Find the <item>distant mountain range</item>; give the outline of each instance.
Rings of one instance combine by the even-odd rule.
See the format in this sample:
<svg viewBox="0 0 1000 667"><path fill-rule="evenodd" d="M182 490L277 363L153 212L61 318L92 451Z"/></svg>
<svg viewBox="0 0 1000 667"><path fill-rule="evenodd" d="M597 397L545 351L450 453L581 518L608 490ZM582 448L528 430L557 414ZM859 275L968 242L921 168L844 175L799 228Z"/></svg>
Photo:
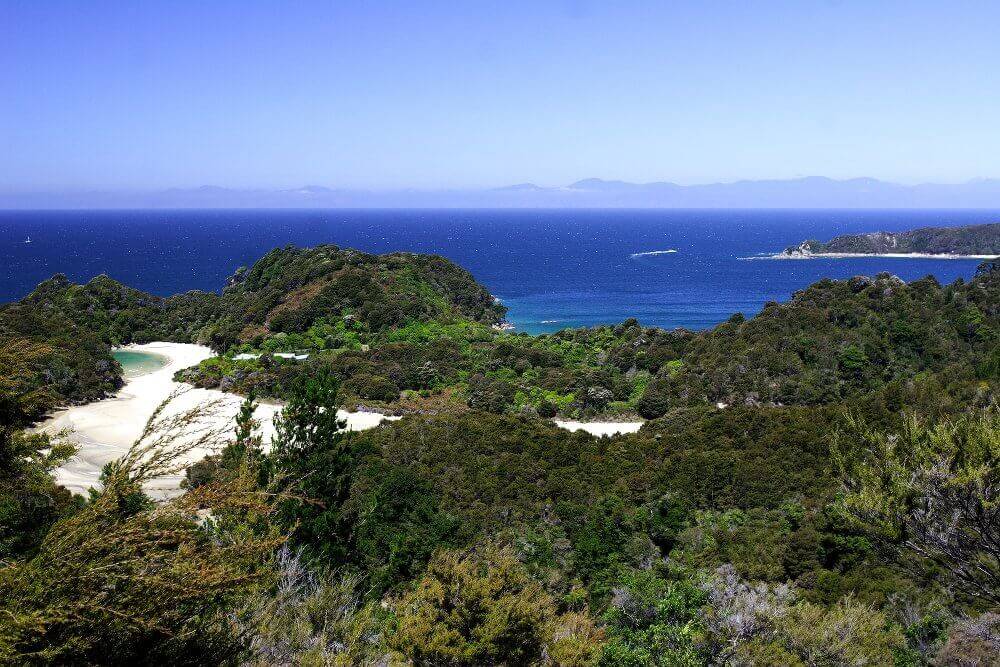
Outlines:
<svg viewBox="0 0 1000 667"><path fill-rule="evenodd" d="M959 184L935 184L903 185L867 178L836 180L823 177L808 177L799 179L746 181L685 186L667 182L637 183L589 178L561 187L546 187L525 183L490 189L448 190L365 190L307 186L295 189L232 189L213 186L140 192L0 192L0 209L92 208L522 208L824 208L1000 208L1000 179L979 179Z"/></svg>

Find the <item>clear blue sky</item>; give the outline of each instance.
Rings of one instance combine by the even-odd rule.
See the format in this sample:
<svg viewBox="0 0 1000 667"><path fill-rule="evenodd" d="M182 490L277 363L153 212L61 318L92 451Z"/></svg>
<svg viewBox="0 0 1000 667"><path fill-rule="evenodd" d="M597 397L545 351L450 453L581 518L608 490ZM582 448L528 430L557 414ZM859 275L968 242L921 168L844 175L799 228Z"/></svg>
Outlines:
<svg viewBox="0 0 1000 667"><path fill-rule="evenodd" d="M808 175L871 176L904 182L955 181L1000 175L1000 2L838 1L544 2L347 2L239 2L2 0L0 12L0 189L152 188L201 185L285 187L307 184L372 188L493 186L526 181L552 186L591 176L637 181L670 180L682 183Z"/></svg>

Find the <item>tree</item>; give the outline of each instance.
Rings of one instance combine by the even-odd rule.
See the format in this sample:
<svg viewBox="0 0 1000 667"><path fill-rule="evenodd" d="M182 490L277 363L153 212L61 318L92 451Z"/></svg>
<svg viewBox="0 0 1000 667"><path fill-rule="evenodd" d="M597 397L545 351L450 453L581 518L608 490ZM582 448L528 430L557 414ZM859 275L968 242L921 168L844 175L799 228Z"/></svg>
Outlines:
<svg viewBox="0 0 1000 667"><path fill-rule="evenodd" d="M210 454L185 469L185 477L180 486L185 489L193 489L222 479L226 479L243 474L260 477L262 485L267 485L261 465L263 453L262 446L262 438L259 433L260 423L253 415L258 407L252 390L244 400L235 419L234 438L217 454Z"/></svg>
<svg viewBox="0 0 1000 667"><path fill-rule="evenodd" d="M219 466L223 469L231 472L235 471L242 466L246 466L256 473L263 455L262 442L262 437L259 432L261 422L253 416L258 406L252 389L242 403L235 419L234 440L222 450L219 459Z"/></svg>
<svg viewBox="0 0 1000 667"><path fill-rule="evenodd" d="M31 434L0 426L0 560L32 553L40 544L44 536L54 522L71 511L76 503L67 490L55 484L50 473L75 454L76 448L70 443L41 434Z"/></svg>
<svg viewBox="0 0 1000 667"><path fill-rule="evenodd" d="M376 591L384 591L410 580L420 572L436 549L452 545L460 523L457 519L440 510L438 494L434 487L410 468L399 466L380 465L368 473L372 486L364 490L351 507L352 543L353 558L369 575L372 588Z"/></svg>
<svg viewBox="0 0 1000 667"><path fill-rule="evenodd" d="M888 667L896 663L896 654L906 645L899 627L890 625L884 614L867 605L857 602L848 596L829 608L807 602L801 602L791 607L785 616L778 621L779 643L805 665L867 665ZM761 647L751 645L748 652L749 664L765 664L762 660L751 657Z"/></svg>
<svg viewBox="0 0 1000 667"><path fill-rule="evenodd" d="M504 381L487 378L480 374L476 374L469 378L468 387L468 406L474 409L499 414L503 413L510 404L514 393L512 386Z"/></svg>
<svg viewBox="0 0 1000 667"><path fill-rule="evenodd" d="M846 597L827 607L796 599L798 591L789 584L772 585L761 582L752 583L740 579L733 568L727 565L720 568L700 586L708 593L707 604L700 614L710 635L710 650L713 664L815 666L856 665L892 665L906 643L898 626L891 625L885 615L873 607Z"/></svg>
<svg viewBox="0 0 1000 667"><path fill-rule="evenodd" d="M338 417L337 412L339 384L334 376L325 371L320 371L317 375L303 379L296 384L284 409L274 418L275 433L273 451L280 460L289 459L296 455L309 455L313 452L329 449L331 445L342 438L347 423Z"/></svg>
<svg viewBox="0 0 1000 667"><path fill-rule="evenodd" d="M341 563L346 555L346 531L342 515L342 507L348 496L356 459L345 421L337 416L339 382L330 373L321 372L299 382L282 412L274 418L275 436L267 464L269 478L279 489L296 497L282 502L282 514L287 527L294 527L293 539L313 553L320 555L332 563Z"/></svg>
<svg viewBox="0 0 1000 667"><path fill-rule="evenodd" d="M255 395L252 390L245 398L236 417L236 425L234 431L235 439L233 445L233 456L242 454L256 458L261 454L262 439L258 432L261 422L255 418L254 414L258 405L255 399Z"/></svg>
<svg viewBox="0 0 1000 667"><path fill-rule="evenodd" d="M192 450L215 446L221 433L205 426L206 406L175 414L166 414L162 405L154 414L143 433L122 458L106 468L103 487L85 507L54 524L31 557L1 564L0 572L0 664L225 664L237 661L245 652L244 638L236 631L233 615L250 592L269 583L271 555L284 538L276 532L225 531L193 520L197 511L206 507L212 514L242 510L264 517L272 515L272 497L257 490L254 481L234 479L220 485L208 485L163 503L134 504L135 491L154 478L177 473Z"/></svg>
<svg viewBox="0 0 1000 667"><path fill-rule="evenodd" d="M563 656L567 664L584 665L593 664L599 653L600 634L589 619L579 614L557 615L554 600L528 574L509 547L490 547L481 552L440 551L432 558L423 576L412 589L395 602L398 628L389 637L390 645L418 664L443 664L474 665L489 664L528 665L539 664L545 654Z"/></svg>
<svg viewBox="0 0 1000 667"><path fill-rule="evenodd" d="M608 631L608 641L600 663L609 667L671 666L691 666L704 664L706 656L704 652L705 630L700 617L700 611L707 598L707 594L687 581L668 581L653 571L622 570L611 604L605 615Z"/></svg>
<svg viewBox="0 0 1000 667"><path fill-rule="evenodd" d="M840 350L838 358L840 366L845 370L848 375L856 375L860 376L869 365L869 360L863 349L854 345L850 345Z"/></svg>
<svg viewBox="0 0 1000 667"><path fill-rule="evenodd" d="M846 493L840 507L852 518L884 543L898 545L920 557L925 564L933 564L947 587L994 605L1000 604L1000 413L994 410L928 426L912 415L899 433L876 431L857 418L850 419L848 427L838 435L834 453L842 471Z"/></svg>
<svg viewBox="0 0 1000 667"><path fill-rule="evenodd" d="M0 427L7 428L24 427L34 418L48 410L57 402L58 396L50 385L41 381L50 362L54 350L48 345L35 343L20 337L0 341Z"/></svg>
<svg viewBox="0 0 1000 667"><path fill-rule="evenodd" d="M643 513L616 495L610 495L595 500L581 518L581 525L570 533L573 547L575 568L590 586L592 596L599 598L605 597L608 591L607 579L612 565L622 560L627 560L634 534L642 532L645 525Z"/></svg>
<svg viewBox="0 0 1000 667"><path fill-rule="evenodd" d="M388 379L382 376L362 373L351 378L345 385L345 389L362 399L375 400L386 402L396 401L399 397L400 391L398 386Z"/></svg>
<svg viewBox="0 0 1000 667"><path fill-rule="evenodd" d="M276 559L277 583L275 587L258 590L245 604L253 612L240 628L249 636L253 657L241 663L247 667L270 667L288 665L346 667L354 665L393 665L385 645L385 623L388 613L374 600L365 600L361 577L354 574L344 574L310 570L300 552L291 550L286 546L278 551Z"/></svg>
<svg viewBox="0 0 1000 667"><path fill-rule="evenodd" d="M637 409L640 415L647 419L654 419L663 416L667 411L670 406L669 385L668 380L664 378L654 378L647 386L644 393L637 403Z"/></svg>

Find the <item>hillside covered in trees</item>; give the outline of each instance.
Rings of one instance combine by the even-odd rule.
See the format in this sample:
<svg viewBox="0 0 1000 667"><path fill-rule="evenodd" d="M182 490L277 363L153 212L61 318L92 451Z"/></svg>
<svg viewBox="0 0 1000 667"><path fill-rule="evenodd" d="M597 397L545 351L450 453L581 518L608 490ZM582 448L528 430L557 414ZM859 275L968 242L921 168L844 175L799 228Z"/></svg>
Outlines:
<svg viewBox="0 0 1000 667"><path fill-rule="evenodd" d="M238 269L220 293L193 292L162 298L133 289L103 275L83 285L73 284L62 275L53 276L17 303L0 306L0 344L7 354L16 355L27 345L39 362L22 379L39 393L27 413L33 419L59 403L94 400L121 386L121 370L110 354L111 346L159 340L207 344L222 352L234 346L321 330L332 335L352 329L375 334L416 323L492 325L502 321L505 311L470 274L442 257L402 253L377 256L329 245L306 249L287 247L273 250L251 267Z"/></svg>
<svg viewBox="0 0 1000 667"><path fill-rule="evenodd" d="M816 283L784 302L699 333L644 328L636 321L533 337L495 329L504 311L467 273L442 259L415 255L372 256L329 247L277 250L235 277L221 294L192 293L160 300L101 277L81 286L54 277L21 302L3 307L0 390L0 664L481 665L990 665L1000 653L1000 401L1000 262L984 262L973 279L942 286L930 277L907 284L887 274ZM199 429L198 412L158 417L127 457L105 469L102 486L86 498L71 496L52 481L51 471L73 453L68 444L21 429L56 400L84 400L116 388L120 371L108 357L111 344L159 339L210 343L219 354L181 378L248 394L232 435ZM637 414L648 419L639 432L605 439L556 428L547 417ZM180 465L182 452L207 445L216 452L188 468L183 496L156 504L142 493L142 483ZM404 419L361 433L345 432L335 409L361 402L400 412ZM285 399L273 443L262 442L254 415L254 395ZM298 361L274 356L287 350L310 355Z"/></svg>
<svg viewBox="0 0 1000 667"><path fill-rule="evenodd" d="M907 284L889 274L839 281L823 280L794 295L787 304L770 303L752 319L736 313L729 321L701 333L644 328L633 319L614 326L567 330L538 336L500 332L469 322L451 325L416 323L372 335L364 331L329 344L321 338L279 336L237 350L262 356L236 361L231 354L208 360L181 377L195 384L281 398L297 377L327 370L339 379L348 404L371 406L394 412L476 410L585 418L606 415L660 417L672 407L704 405L825 405L928 375L969 389L1000 369L1000 274L995 263L984 263L972 281L941 285L931 277ZM309 360L289 363L269 354L281 350L309 351Z"/></svg>
<svg viewBox="0 0 1000 667"><path fill-rule="evenodd" d="M505 310L467 272L440 257L404 254L377 256L322 245L313 249L275 249L249 269L238 269L221 294L194 292L159 299L102 276L77 286L56 275L20 302L0 308L0 334L4 339L45 345L55 357L43 366L60 382L43 382L53 397L38 404L92 399L119 386L120 371L108 352L111 345L159 340L208 344L220 354L180 374L179 379L200 386L283 400L301 378L328 371L338 379L345 403L397 413L481 411L586 418L605 416L656 418L673 406L709 404L825 405L928 373L970 387L1000 366L997 263L985 262L972 280L942 286L930 277L907 284L889 275L817 282L783 304L770 303L752 319L738 314L714 328L700 333L643 328L637 321L533 336L500 330ZM307 358L294 360L274 355L291 353Z"/></svg>
<svg viewBox="0 0 1000 667"><path fill-rule="evenodd" d="M831 254L921 254L944 255L1000 256L1000 223L951 227L929 227L900 232L878 232L840 236L826 242L811 240L805 241L799 245L787 248L784 253L790 256L801 256Z"/></svg>

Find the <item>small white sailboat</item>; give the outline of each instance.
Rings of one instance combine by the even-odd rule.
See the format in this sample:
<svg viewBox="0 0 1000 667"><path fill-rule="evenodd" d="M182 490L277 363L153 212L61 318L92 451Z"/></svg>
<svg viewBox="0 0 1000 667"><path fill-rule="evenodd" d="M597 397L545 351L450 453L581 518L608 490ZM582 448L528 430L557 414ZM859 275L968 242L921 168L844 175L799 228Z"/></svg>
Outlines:
<svg viewBox="0 0 1000 667"><path fill-rule="evenodd" d="M25 244L29 244L32 242L30 238L30 236L29 235L23 243Z"/></svg>

